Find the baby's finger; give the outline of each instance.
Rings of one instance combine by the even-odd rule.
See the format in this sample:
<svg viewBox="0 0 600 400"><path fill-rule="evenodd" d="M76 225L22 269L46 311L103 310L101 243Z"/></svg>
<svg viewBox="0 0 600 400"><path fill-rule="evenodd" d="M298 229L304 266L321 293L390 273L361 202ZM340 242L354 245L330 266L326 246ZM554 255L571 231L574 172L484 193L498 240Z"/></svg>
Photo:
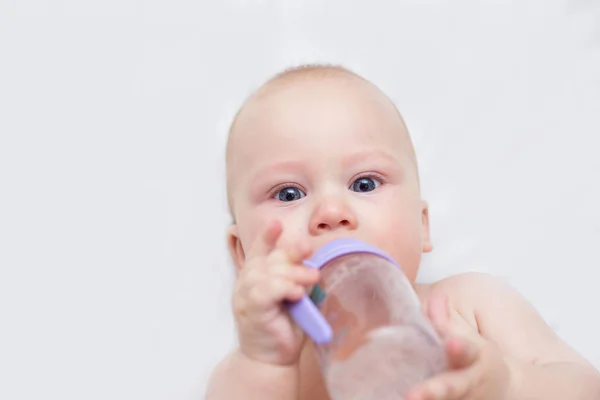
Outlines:
<svg viewBox="0 0 600 400"><path fill-rule="evenodd" d="M474 380L470 371L450 372L438 376L426 382L421 386L410 391L406 396L406 400L458 400L465 399L471 390Z"/></svg>
<svg viewBox="0 0 600 400"><path fill-rule="evenodd" d="M446 351L450 368L455 369L462 369L468 367L474 363L479 359L481 351L476 344L460 338L451 338L446 341Z"/></svg>
<svg viewBox="0 0 600 400"><path fill-rule="evenodd" d="M294 282L294 283L306 286L307 285L312 285L318 282L320 277L320 273L318 270L314 269L301 265L279 264L273 266L272 274L276 276L282 277Z"/></svg>
<svg viewBox="0 0 600 400"><path fill-rule="evenodd" d="M310 245L305 241L300 241L290 246L286 250L287 257L290 263L299 264L310 256L312 252Z"/></svg>
<svg viewBox="0 0 600 400"><path fill-rule="evenodd" d="M277 250L270 254L270 259L265 271L268 276L284 278L294 282L294 283L305 286L313 285L318 282L320 278L320 271L303 265L295 265L288 262L284 253L282 250Z"/></svg>
<svg viewBox="0 0 600 400"><path fill-rule="evenodd" d="M448 296L442 293L433 293L425 304L426 314L441 337L445 339L455 337L460 337L467 338L471 341L476 342L483 342L481 338L468 323L453 310L449 303Z"/></svg>
<svg viewBox="0 0 600 400"><path fill-rule="evenodd" d="M254 243L252 245L246 257L249 259L256 257L263 257L268 255L276 246L276 244L283 230L282 223L276 219L268 224L266 229L262 234L258 236Z"/></svg>
<svg viewBox="0 0 600 400"><path fill-rule="evenodd" d="M257 285L250 290L248 294L248 300L251 304L253 309L260 311L264 311L285 300L293 302L301 299L305 295L305 291L304 287L284 278L276 277L265 281L261 284Z"/></svg>
<svg viewBox="0 0 600 400"><path fill-rule="evenodd" d="M427 315L438 332L442 337L446 337L451 334L450 317L450 312L448 302L448 298L445 294L433 293L427 304Z"/></svg>

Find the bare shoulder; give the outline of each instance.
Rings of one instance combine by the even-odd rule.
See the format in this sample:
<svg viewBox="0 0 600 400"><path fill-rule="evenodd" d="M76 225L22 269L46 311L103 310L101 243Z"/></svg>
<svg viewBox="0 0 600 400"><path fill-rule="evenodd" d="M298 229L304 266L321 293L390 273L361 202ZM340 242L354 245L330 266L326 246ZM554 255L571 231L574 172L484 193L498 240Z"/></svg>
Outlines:
<svg viewBox="0 0 600 400"><path fill-rule="evenodd" d="M426 306L429 299L434 295L444 294L449 300L451 311L456 313L460 317L466 321L469 325L479 333L482 333L478 316L480 309L485 307L482 302L494 301L493 298L500 298L510 296L510 288L503 282L499 279L489 274L474 272L467 272L448 277L429 285L419 285L416 288L422 303Z"/></svg>
<svg viewBox="0 0 600 400"><path fill-rule="evenodd" d="M545 363L565 361L579 362L586 364L588 363L556 335L533 305L520 293L506 281L492 275L483 273L468 272L443 279L431 285L428 289L429 295L433 293L442 293L448 297L451 311L461 316L476 329L480 336L496 344L502 351L523 361L534 363Z"/></svg>
<svg viewBox="0 0 600 400"><path fill-rule="evenodd" d="M490 322L490 319L495 320L513 315L522 316L527 315L531 317L541 318L533 306L527 299L505 280L487 273L473 272L467 272L443 279L431 285L431 291L444 293L450 300L452 306L462 312L475 314L478 323L482 324L481 328L485 328L486 323Z"/></svg>
<svg viewBox="0 0 600 400"><path fill-rule="evenodd" d="M441 291L449 295L452 293L453 297L468 298L476 297L491 290L498 291L511 291L511 287L499 278L486 273L476 272L466 272L451 276L436 282L431 285L431 290Z"/></svg>

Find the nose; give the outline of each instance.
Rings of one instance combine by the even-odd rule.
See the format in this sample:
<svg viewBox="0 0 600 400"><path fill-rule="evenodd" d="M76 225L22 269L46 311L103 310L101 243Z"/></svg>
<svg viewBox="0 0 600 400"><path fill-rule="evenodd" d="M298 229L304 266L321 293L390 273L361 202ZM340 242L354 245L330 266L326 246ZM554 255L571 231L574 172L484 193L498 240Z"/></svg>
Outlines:
<svg viewBox="0 0 600 400"><path fill-rule="evenodd" d="M349 205L340 200L332 199L327 199L320 202L315 208L311 217L309 229L311 235L315 236L338 229L353 230L357 228L357 219L355 213L349 206Z"/></svg>

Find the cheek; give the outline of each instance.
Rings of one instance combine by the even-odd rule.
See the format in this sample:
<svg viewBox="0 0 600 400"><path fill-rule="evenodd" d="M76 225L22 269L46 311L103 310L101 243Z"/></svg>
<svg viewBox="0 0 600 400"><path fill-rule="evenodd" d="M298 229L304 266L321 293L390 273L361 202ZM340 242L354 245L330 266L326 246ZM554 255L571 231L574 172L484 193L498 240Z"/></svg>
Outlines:
<svg viewBox="0 0 600 400"><path fill-rule="evenodd" d="M392 205L388 204L381 206L376 213L370 219L370 225L369 229L373 237L374 243L378 243L378 246L392 256L400 265L411 282L415 280L421 259L422 252L421 223L420 208L417 209L414 204L407 204L397 203Z"/></svg>
<svg viewBox="0 0 600 400"><path fill-rule="evenodd" d="M238 217L237 224L239 232L239 237L246 255L254 243L267 228L268 224L273 220L268 214L259 208L260 209L244 210L247 212L241 213Z"/></svg>

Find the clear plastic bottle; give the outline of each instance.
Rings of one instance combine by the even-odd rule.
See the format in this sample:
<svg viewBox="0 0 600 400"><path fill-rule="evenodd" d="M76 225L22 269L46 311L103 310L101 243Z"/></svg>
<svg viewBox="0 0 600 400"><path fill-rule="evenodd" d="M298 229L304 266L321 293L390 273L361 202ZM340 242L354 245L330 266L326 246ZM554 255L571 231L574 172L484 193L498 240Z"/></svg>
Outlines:
<svg viewBox="0 0 600 400"><path fill-rule="evenodd" d="M314 342L327 389L332 400L402 400L407 390L444 370L447 364L442 342L426 317L422 313L418 298L411 284L393 259L378 249L356 239L338 239L327 244L318 250L311 259L304 262L308 266L321 269L321 280L313 290L311 295L290 306L290 314Z"/></svg>

